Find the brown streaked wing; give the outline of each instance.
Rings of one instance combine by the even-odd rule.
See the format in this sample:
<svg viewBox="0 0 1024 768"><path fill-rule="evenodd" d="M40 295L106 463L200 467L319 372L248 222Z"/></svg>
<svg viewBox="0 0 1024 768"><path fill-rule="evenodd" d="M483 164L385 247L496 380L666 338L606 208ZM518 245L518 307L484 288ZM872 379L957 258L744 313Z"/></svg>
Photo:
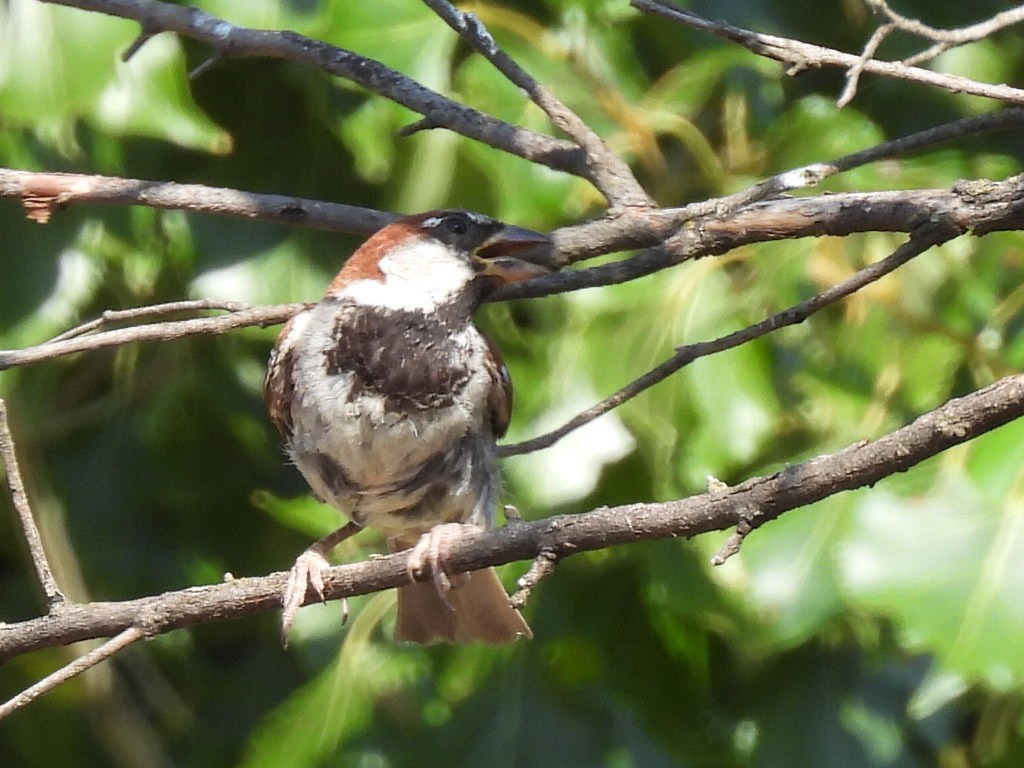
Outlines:
<svg viewBox="0 0 1024 768"><path fill-rule="evenodd" d="M510 375L499 350L495 343L489 338L485 337L488 347L488 353L485 359L485 363L492 383L488 399L489 416L495 438L499 439L505 435L510 422L513 404L513 387Z"/></svg>
<svg viewBox="0 0 1024 768"><path fill-rule="evenodd" d="M264 382L264 398L270 417L284 440L289 441L293 433L293 428L291 408L294 388L293 368L294 364L294 341L291 336L296 316L287 321L278 337L269 359L267 372Z"/></svg>

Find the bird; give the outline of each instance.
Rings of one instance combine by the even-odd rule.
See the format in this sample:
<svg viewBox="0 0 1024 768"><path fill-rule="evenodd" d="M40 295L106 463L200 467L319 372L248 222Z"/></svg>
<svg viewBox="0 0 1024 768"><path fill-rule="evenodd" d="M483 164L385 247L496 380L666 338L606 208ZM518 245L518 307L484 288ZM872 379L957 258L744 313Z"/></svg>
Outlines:
<svg viewBox="0 0 1024 768"><path fill-rule="evenodd" d="M494 527L500 485L495 446L507 430L512 409L513 385L498 349L473 323L473 313L498 287L552 272L563 266L549 236L466 210L444 209L401 218L379 229L347 259L319 302L293 316L282 329L270 356L264 388L267 409L291 459L318 498L341 511L350 521L308 547L294 562L282 598L282 637L285 645L293 620L310 587L322 600L328 550L365 527L382 532L391 553L411 548L408 564L410 583L398 589L395 640L417 643L503 643L533 636L529 626L511 603L493 568L449 576L446 563L449 550L468 530ZM429 581L413 581L417 574L433 576Z"/></svg>

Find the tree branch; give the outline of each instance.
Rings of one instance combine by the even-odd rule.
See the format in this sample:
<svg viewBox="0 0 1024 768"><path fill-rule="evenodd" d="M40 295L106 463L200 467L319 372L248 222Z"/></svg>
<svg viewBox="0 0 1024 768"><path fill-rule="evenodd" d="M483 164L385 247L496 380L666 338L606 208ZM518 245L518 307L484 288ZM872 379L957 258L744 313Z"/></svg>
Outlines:
<svg viewBox="0 0 1024 768"><path fill-rule="evenodd" d="M65 599L52 572L42 541L22 480L17 460L14 439L9 427L6 402L0 398L0 457L6 472L8 485L16 514L36 572L37 580L45 597L48 606L51 610L63 603Z"/></svg>
<svg viewBox="0 0 1024 768"><path fill-rule="evenodd" d="M983 22L959 29L947 30L938 29L901 15L892 10L885 0L865 0L868 6L889 20L876 29L865 45L855 66L849 69L846 76L846 84L837 102L838 107L843 107L855 97L860 75L867 61L872 60L883 41L893 32L898 30L930 40L936 44L917 54L903 59L901 63L907 66L914 66L928 61L951 48L981 39L1005 27L1024 20L1024 9L1020 8L1000 13Z"/></svg>
<svg viewBox="0 0 1024 768"><path fill-rule="evenodd" d="M97 318L70 329L50 339L50 343L61 341L94 333L109 325L132 320L146 320L167 315L210 310L221 310L229 312L239 312L253 309L250 305L240 302L200 299L198 300L184 300L121 310L106 310Z"/></svg>
<svg viewBox="0 0 1024 768"><path fill-rule="evenodd" d="M528 453L549 447L570 433L614 409L677 372L697 359L736 347L779 329L803 322L815 313L878 280L927 250L960 234L960 229L941 221L931 220L889 256L860 270L849 278L810 298L750 326L710 341L697 343L677 348L674 355L602 401L580 413L558 428L547 433L519 443L500 446L497 455L505 457Z"/></svg>
<svg viewBox="0 0 1024 768"><path fill-rule="evenodd" d="M613 252L659 245L678 231L682 224L700 219L724 220L744 208L740 221L747 227L753 218L772 215L770 208L752 206L781 192L811 186L832 175L884 158L896 157L967 136L1024 125L1024 109L1009 109L995 114L967 118L862 150L832 161L818 163L782 172L738 194L696 203L681 208L631 211L556 230L552 235L557 248L567 262L572 263ZM121 203L270 220L342 232L369 234L398 216L370 209L292 198L192 185L70 174L44 174L0 168L0 198L22 199L39 193L50 199L49 208L72 203ZM866 218L878 222L876 229L906 231L901 215L890 193L850 193L844 197L848 205L872 206ZM908 190L908 207L963 208L959 201L943 198L940 190ZM558 274L541 283L530 283L530 295L545 295L537 286L556 285L550 294L601 283ZM956 196L984 185L993 205L1001 189L1017 191L1017 177L1001 182L964 182L953 188ZM729 221L710 221L692 229L730 230ZM803 202L777 201L769 205L788 208L812 205L805 201L831 198L803 198ZM845 217L844 213L826 205L826 210L812 216ZM970 208L955 214L959 215L990 214ZM517 289L501 295L505 298L525 296ZM700 253L686 251L681 258L691 258ZM880 194L890 194L889 199L876 198ZM833 223L838 234L844 227ZM895 217L895 226L885 222ZM759 234L759 239L776 239ZM848 231L866 231L859 227Z"/></svg>
<svg viewBox="0 0 1024 768"><path fill-rule="evenodd" d="M474 14L459 11L446 0L423 0L428 6L479 53L494 65L496 69L528 95L549 117L554 125L570 137L586 154L587 179L605 196L613 210L623 207L651 208L654 203L636 179L629 167L584 121L501 50L483 24Z"/></svg>
<svg viewBox="0 0 1024 768"><path fill-rule="evenodd" d="M861 66L865 72L941 88L956 93L965 93L1010 103L1024 104L1024 90L1005 85L993 85L958 76L939 73L896 62L888 62L871 59L861 62L861 57L832 49L776 36L763 34L740 28L723 21L713 21L660 0L631 0L631 4L639 10L723 37L743 46L755 53L790 65L789 74L795 74L808 68L835 67L849 69Z"/></svg>
<svg viewBox="0 0 1024 768"><path fill-rule="evenodd" d="M106 176L63 173L43 173L0 168L0 198L21 199L29 218L43 224L48 223L54 212L73 203L85 203L143 205L155 208L240 217L342 232L369 234L396 219L397 215L361 207L279 195L263 194L200 185L150 181Z"/></svg>
<svg viewBox="0 0 1024 768"><path fill-rule="evenodd" d="M198 9L154 0L41 0L48 3L67 6L132 20L139 22L145 39L166 30L205 43L214 49L214 60L229 57L265 57L286 59L318 68L326 73L346 79L424 116L432 125L441 126L495 148L537 163L584 178L588 177L586 154L574 144L507 123L463 105L425 87L403 74L373 59L292 32L249 29L218 18ZM130 50L134 52L139 44L137 40Z"/></svg>
<svg viewBox="0 0 1024 768"><path fill-rule="evenodd" d="M844 491L871 485L1024 415L1024 373L1005 378L961 398L954 399L878 440L857 442L837 452L789 466L769 476L752 478L739 485L669 502L632 504L505 526L489 532L469 533L454 545L447 561L454 573L544 556L560 559L575 553L652 539L693 536L715 530L724 530L743 520L753 530L788 511ZM61 606L50 615L0 626L0 662L26 652L87 639L112 636L134 627L151 636L194 625L234 619L277 609L288 574L281 572L261 577L242 578L215 585L190 588L135 600ZM325 583L325 596L332 601L407 584L407 551L393 555L331 569Z"/></svg>
<svg viewBox="0 0 1024 768"><path fill-rule="evenodd" d="M0 371L13 367L26 365L71 354L144 341L169 340L194 335L219 335L238 328L249 326L265 327L282 323L308 305L298 303L292 304L248 307L225 315L149 324L82 335L61 334L53 340L19 350L0 350Z"/></svg>
<svg viewBox="0 0 1024 768"><path fill-rule="evenodd" d="M13 712L30 703L38 697L105 660L124 648L145 637L145 633L139 628L133 626L126 629L98 647L86 653L42 679L0 706L0 720Z"/></svg>
<svg viewBox="0 0 1024 768"><path fill-rule="evenodd" d="M998 182L980 181L961 182L951 189L839 194L827 196L771 200L753 204L725 219L706 218L694 226L678 228L675 223L682 209L666 209L590 222L554 232L556 247L570 253L595 253L665 242L665 247L648 250L630 258L594 268L551 275L507 287L493 297L496 301L540 296L633 280L693 258L724 253L744 245L781 239L875 231L913 232L928 220L942 220L959 229L977 235L1024 228L1024 175ZM182 338L194 335L216 335L246 326L267 326L282 323L307 305L301 303L250 307L227 303L237 309L225 315L164 322L90 333L78 330L21 350L0 350L0 371L63 356L131 343ZM129 313L160 314L151 309L139 308Z"/></svg>
<svg viewBox="0 0 1024 768"><path fill-rule="evenodd" d="M664 244L622 260L584 270L553 274L504 288L494 299L530 298L624 282L652 274L691 259L723 254L744 245L787 239L881 231L910 233L928 219L941 219L975 235L1024 228L1024 174L998 182L980 181L961 181L948 190L910 190L870 193L845 193L816 197L784 198L753 203L723 219L711 217L693 221L690 226L674 227L669 210L661 210L649 218L647 228L614 227L610 222L592 222L553 233L559 249L564 238L583 248L591 232L597 233L592 242L603 241L603 247L642 247L660 234Z"/></svg>
<svg viewBox="0 0 1024 768"><path fill-rule="evenodd" d="M873 60L878 49L891 32L896 29L895 24L884 24L876 29L865 45L855 65L849 68L845 77L846 84L836 102L838 108L843 108L851 102L856 94L861 75L867 62Z"/></svg>
<svg viewBox="0 0 1024 768"><path fill-rule="evenodd" d="M955 29L939 29L902 15L892 10L885 0L864 0L868 5L888 19L887 25L913 35L935 42L936 44L921 52L905 59L901 62L909 66L931 60L946 50L985 38L1006 27L1024 21L1024 6L1003 11L982 22Z"/></svg>

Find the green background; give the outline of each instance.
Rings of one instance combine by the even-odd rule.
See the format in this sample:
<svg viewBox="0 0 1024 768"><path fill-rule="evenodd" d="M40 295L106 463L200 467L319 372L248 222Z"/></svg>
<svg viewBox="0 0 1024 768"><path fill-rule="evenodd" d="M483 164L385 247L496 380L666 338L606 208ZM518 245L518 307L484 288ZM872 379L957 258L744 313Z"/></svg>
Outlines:
<svg viewBox="0 0 1024 768"><path fill-rule="evenodd" d="M280 649L276 614L172 633L135 648L0 722L0 762L5 766L492 766L1011 767L1024 762L1024 425L1013 424L881 484L789 513L757 533L721 568L708 564L727 534L623 547L572 557L539 587L526 611L537 638L510 648L409 648L392 643L393 594L355 599L344 629L337 604L300 611L292 646ZM116 58L138 32L133 23L25 0L0 2L0 166L199 183L323 199L403 212L457 204L542 230L600 215L601 200L587 184L439 130L395 138L416 115L324 74L286 61L228 59L190 84L185 74L209 53L199 44L160 34L126 65ZM802 325L698 363L549 450L505 462L508 496L529 520L623 502L679 498L703 490L708 474L730 483L891 431L924 411L1024 366L1020 233L958 239ZM336 526L340 516L310 499L298 473L286 464L261 402L260 385L275 329L245 329L224 336L125 346L0 373L31 495L62 584L73 599L119 600L285 569L312 538ZM621 0L536 0L471 6L517 60L583 116L628 161L659 204L672 206L738 190L768 175L999 106L993 102L866 76L851 107L836 109L842 74L811 71L798 76L716 38L635 13ZM798 302L896 248L904 236L883 233L752 246L612 288L484 308L480 322L500 343L518 386L512 441L548 429L668 357L676 345L716 337ZM0 202L0 348L28 346L106 310L203 296L260 303L314 300L359 239L242 220L113 206L75 206L44 226L28 221L15 200ZM202 9L241 25L294 30L380 60L435 89L508 121L550 132L546 117L415 0L204 0ZM1019 171L1024 142L1001 133L830 179L829 191L944 187L961 178L1001 178ZM748 27L856 52L878 23L857 0L708 0L689 7ZM37 616L42 607L11 513L0 515L0 620ZM996 83L1021 83L1022 38L1008 32L938 59L934 68ZM898 9L938 26L966 25L1009 6L994 0L939 4L916 0ZM6 699L71 658L67 649L23 655L0 669L0 698ZM340 562L382 551L380 539L368 532L339 548ZM890 57L916 50L902 37L882 49ZM504 568L510 586L527 565Z"/></svg>

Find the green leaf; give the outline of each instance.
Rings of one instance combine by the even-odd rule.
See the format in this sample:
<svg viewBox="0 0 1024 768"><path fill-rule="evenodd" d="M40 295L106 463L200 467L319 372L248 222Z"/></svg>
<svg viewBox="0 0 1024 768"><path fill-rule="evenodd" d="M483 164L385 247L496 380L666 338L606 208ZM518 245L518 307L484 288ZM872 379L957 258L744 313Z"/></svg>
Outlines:
<svg viewBox="0 0 1024 768"><path fill-rule="evenodd" d="M255 731L239 768L273 768L284 765L300 768L319 766L325 757L336 753L343 741L366 728L372 721L373 697L409 681L414 671L409 657L391 652L371 638L379 625L392 610L395 602L395 592L385 592L372 596L354 617L345 640L333 662L267 716Z"/></svg>
<svg viewBox="0 0 1024 768"><path fill-rule="evenodd" d="M6 19L0 17L4 30L5 45L0 46L0 107L6 120L31 128L39 137L60 147L65 153L74 151L71 130L77 118L85 118L112 134L156 137L190 148L222 153L230 149L230 138L207 118L191 99L180 42L172 35L161 35L148 41L127 64L117 58L137 34L137 27L130 21L24 0L12 0Z"/></svg>
<svg viewBox="0 0 1024 768"><path fill-rule="evenodd" d="M339 527L343 521L337 510L317 500L309 495L301 496L294 499L283 499L265 491L255 491L251 498L253 505L283 525L317 538L324 536Z"/></svg>
<svg viewBox="0 0 1024 768"><path fill-rule="evenodd" d="M93 109L93 121L99 129L115 134L145 136L166 140L183 147L225 155L232 150L231 137L217 126L198 109L191 96L183 52L177 39L169 34L151 38L127 63L118 63L114 77L99 95Z"/></svg>
<svg viewBox="0 0 1024 768"><path fill-rule="evenodd" d="M933 490L916 498L902 498L878 488L858 504L850 536L840 552L840 569L843 588L858 606L895 618L908 648L934 652L945 668L1002 689L1021 684L1024 679L1024 572L1018 566L1024 559L1024 495L1019 463L1015 463L1014 491L1004 497L978 485L957 462L956 454L942 458L943 469ZM1019 443L1024 427L1009 426Z"/></svg>
<svg viewBox="0 0 1024 768"><path fill-rule="evenodd" d="M732 586L762 620L762 631L783 647L790 647L806 641L842 612L844 605L836 575L835 552L849 526L849 497L838 497L790 512L753 533L745 541L739 553L712 573L724 586ZM722 542L709 542L703 546L709 555Z"/></svg>
<svg viewBox="0 0 1024 768"><path fill-rule="evenodd" d="M769 133L769 150L775 161L775 170L798 167L806 164L827 161L878 143L885 138L876 123L850 106L840 110L832 99L816 96L811 96L797 101L773 123ZM840 175L831 185L862 189L874 184L891 189L891 180L880 176L879 166L869 166Z"/></svg>

